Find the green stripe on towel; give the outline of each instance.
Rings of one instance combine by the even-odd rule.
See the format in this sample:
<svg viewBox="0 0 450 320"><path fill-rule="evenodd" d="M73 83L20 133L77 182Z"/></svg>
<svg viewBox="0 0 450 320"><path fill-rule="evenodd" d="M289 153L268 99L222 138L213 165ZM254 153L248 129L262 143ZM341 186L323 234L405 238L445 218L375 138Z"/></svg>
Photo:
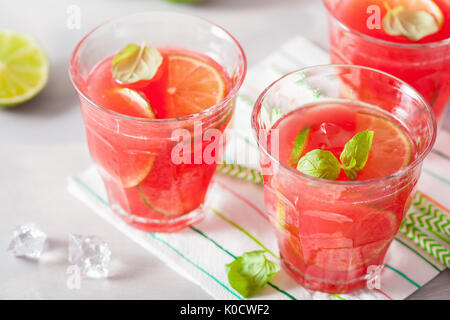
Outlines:
<svg viewBox="0 0 450 320"><path fill-rule="evenodd" d="M149 235L153 238L159 241L175 252L177 254L192 265L207 275L220 285L226 290L232 294L240 300L245 300L240 296L238 295L234 292L227 286L224 284L203 268L198 265L188 258L166 241L158 237L154 234L149 232L150 233L146 233Z"/></svg>
<svg viewBox="0 0 450 320"><path fill-rule="evenodd" d="M225 252L233 258L236 259L237 257L218 243L215 240L208 236L203 232L196 228L191 226L190 228L194 231L196 232L206 239L210 241L214 244L220 249ZM276 290L290 298L292 300L297 300L296 298L287 292L281 289L270 282L267 284Z"/></svg>

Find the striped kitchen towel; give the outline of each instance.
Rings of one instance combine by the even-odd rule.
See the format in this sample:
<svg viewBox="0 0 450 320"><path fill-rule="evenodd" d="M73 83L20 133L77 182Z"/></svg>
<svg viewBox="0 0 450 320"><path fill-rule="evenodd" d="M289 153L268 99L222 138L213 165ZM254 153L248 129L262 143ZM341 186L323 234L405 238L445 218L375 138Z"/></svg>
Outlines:
<svg viewBox="0 0 450 320"><path fill-rule="evenodd" d="M300 36L292 40L250 70L245 84L239 94L232 138L224 155L228 164L219 167L219 171L229 175L215 175L207 201L208 216L201 222L176 234L162 234L143 232L130 227L112 212L109 208L103 183L95 168L90 168L79 175L69 178L69 191L119 230L162 260L179 273L201 287L215 299L245 299L228 284L225 266L244 252L263 249L277 257L278 251L275 237L271 227L265 217L260 174L256 165L257 149L250 130L250 115L254 101L263 88L285 73L309 65L328 63L328 54ZM381 277L381 288L374 290L364 289L351 294L332 295L308 290L297 285L282 269L255 299L405 299L449 266L450 260L450 221L450 196L450 156L449 151L450 133L441 131L435 149L425 162L418 192L398 235L389 250L386 259L387 265Z"/></svg>

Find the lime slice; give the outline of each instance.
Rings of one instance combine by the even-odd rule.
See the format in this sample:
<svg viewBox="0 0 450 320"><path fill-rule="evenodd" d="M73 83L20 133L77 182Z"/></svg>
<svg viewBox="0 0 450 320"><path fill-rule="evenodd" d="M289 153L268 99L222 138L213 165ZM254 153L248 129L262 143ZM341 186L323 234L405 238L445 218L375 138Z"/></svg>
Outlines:
<svg viewBox="0 0 450 320"><path fill-rule="evenodd" d="M140 185L138 185L137 188L138 194L140 198L148 208L157 213L167 217L177 216L179 214L174 214L170 212L167 212L158 208L153 204L151 203L145 194Z"/></svg>
<svg viewBox="0 0 450 320"><path fill-rule="evenodd" d="M118 87L111 89L106 93L106 97L108 100L108 105L110 105L112 110L121 113L133 116L145 118L154 119L155 115L152 108L145 96L137 91L131 89L125 88Z"/></svg>
<svg viewBox="0 0 450 320"><path fill-rule="evenodd" d="M172 157L171 152L161 152L156 159L151 173L137 186L139 196L144 204L153 212L168 217L180 216L196 209L203 203L206 191L206 186L204 182L208 181L214 172L214 168L206 171L200 174L197 167L188 165L174 166L171 162Z"/></svg>
<svg viewBox="0 0 450 320"><path fill-rule="evenodd" d="M404 131L399 125L392 121L383 117L367 113L359 112L356 116L356 131L360 132L366 130L370 130L374 131L374 135L371 148L367 162L363 170L358 173L358 179L363 180L387 176L396 172L409 165L412 159L412 144L410 139Z"/></svg>
<svg viewBox="0 0 450 320"><path fill-rule="evenodd" d="M294 146L290 155L290 157L289 162L291 166L296 168L303 151L304 147L310 131L310 128L303 128L298 134L295 140L294 145Z"/></svg>
<svg viewBox="0 0 450 320"><path fill-rule="evenodd" d="M276 225L277 229L278 229L283 232L286 228L286 213L284 205L281 199L279 197L278 201L277 212L277 218Z"/></svg>
<svg viewBox="0 0 450 320"><path fill-rule="evenodd" d="M142 150L133 150L130 146L122 147L112 143L94 129L89 126L87 128L87 137L92 157L99 167L104 171L117 183L126 189L135 187L145 179L151 172L156 158L156 154Z"/></svg>
<svg viewBox="0 0 450 320"><path fill-rule="evenodd" d="M181 55L169 55L168 71L167 108L167 117L172 118L198 113L220 102L224 99L226 92L226 83L221 73L212 65L199 59L193 57Z"/></svg>
<svg viewBox="0 0 450 320"><path fill-rule="evenodd" d="M155 155L149 155L144 154L140 155L136 155L133 157L132 155L128 155L127 159L132 159L133 161L131 164L126 162L120 164L120 180L124 188L131 188L139 185L150 173L152 169L155 159Z"/></svg>
<svg viewBox="0 0 450 320"><path fill-rule="evenodd" d="M24 34L8 31L0 31L0 107L10 107L24 102L30 99L39 93L47 83L49 70L49 62L44 52L32 38Z"/></svg>

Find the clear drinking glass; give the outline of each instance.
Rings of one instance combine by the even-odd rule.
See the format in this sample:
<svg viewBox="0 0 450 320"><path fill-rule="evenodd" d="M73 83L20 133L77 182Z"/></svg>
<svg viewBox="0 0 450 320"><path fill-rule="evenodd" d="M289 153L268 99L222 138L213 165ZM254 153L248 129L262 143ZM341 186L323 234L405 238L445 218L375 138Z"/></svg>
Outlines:
<svg viewBox="0 0 450 320"><path fill-rule="evenodd" d="M252 126L259 146L261 167L264 179L264 190L266 211L276 231L283 268L297 281L306 288L327 292L348 292L365 286L372 270L381 270L384 265L384 257L410 204L421 170L423 160L430 151L436 138L436 122L432 110L422 96L406 83L383 72L364 67L347 65L329 65L306 68L289 74L270 85L258 98L252 114ZM305 174L280 162L278 153L287 147L280 138L278 147L274 147L278 140L272 141L274 125L287 114L305 107L330 103L347 103L349 107L357 105L372 106L381 112L385 112L403 124L410 139L417 146L416 157L404 168L386 177L356 181L333 181L316 178ZM280 126L278 137L284 135Z"/></svg>
<svg viewBox="0 0 450 320"><path fill-rule="evenodd" d="M191 144L192 152L204 151L211 142L204 141L203 136L208 129L217 129L223 132L233 114L236 96L245 76L246 62L244 52L236 39L221 27L197 17L181 14L165 12L144 12L112 20L96 28L83 38L74 50L70 65L70 76L79 96L86 132L88 147L103 179L111 208L130 224L141 229L154 232L173 232L184 228L202 219L204 215L203 206L210 181L215 171L216 162L196 161L192 163L180 163L172 161L172 150L180 142L171 135L178 129L187 130L191 139L187 143ZM199 113L172 119L152 119L138 118L119 114L93 102L87 92L86 80L90 72L104 59L113 55L130 43L142 44L144 40L147 46L182 49L203 54L218 63L229 76L231 83L227 94L221 102ZM141 175L145 179L137 185L129 186L120 182L129 180L130 172Z"/></svg>
<svg viewBox="0 0 450 320"><path fill-rule="evenodd" d="M384 71L405 81L421 93L432 107L438 120L443 114L450 97L450 38L441 41L426 43L399 43L378 39L349 28L346 24L338 19L335 14L337 6L342 5L342 2L334 0L323 0L329 16L329 29L331 64L342 64L361 65Z"/></svg>

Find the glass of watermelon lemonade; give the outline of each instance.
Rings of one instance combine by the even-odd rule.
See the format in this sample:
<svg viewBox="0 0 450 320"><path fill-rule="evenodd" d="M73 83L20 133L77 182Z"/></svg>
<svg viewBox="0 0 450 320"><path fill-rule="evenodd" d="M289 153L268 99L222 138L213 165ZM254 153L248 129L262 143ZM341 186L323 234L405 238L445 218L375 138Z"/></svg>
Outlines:
<svg viewBox="0 0 450 320"><path fill-rule="evenodd" d="M173 232L184 228L202 219L204 215L203 207L208 188L226 138L207 134L212 131L223 133L233 114L236 95L243 81L246 70L246 61L241 46L228 32L216 25L199 18L188 15L164 12L146 12L115 19L100 26L85 36L73 52L70 67L71 78L79 96L89 150L103 180L111 208L130 224L143 230L155 232ZM211 160L203 157L208 149Z"/></svg>
<svg viewBox="0 0 450 320"><path fill-rule="evenodd" d="M436 122L432 110L422 96L406 83L383 72L364 67L348 65L331 65L306 68L289 74L275 82L262 93L256 103L252 116L252 125L259 145L264 182L265 208L271 222L275 226L283 268L298 282L309 289L334 293L351 291L365 286L373 270L382 270L386 252L399 229L401 221L410 204L421 170L422 162L431 149L436 137ZM344 152L347 142L360 132L373 132L371 147L362 170L355 171L355 176L349 175L338 166L338 172L321 171L315 175L315 169L330 160L307 157L316 151L338 160Z"/></svg>
<svg viewBox="0 0 450 320"><path fill-rule="evenodd" d="M450 0L323 0L329 14L329 29L331 64L343 64L362 65L381 70L393 75L407 82L423 95L427 101L432 107L439 121L450 98ZM416 30L425 27L422 34L409 33L401 34L401 30L391 30L384 26L390 9L401 14L402 21L395 26L406 25L413 26L415 22L422 21L413 15L419 13L428 18L426 26L415 26ZM426 33L429 23L435 24L435 29ZM404 17L412 17L411 21L406 21ZM407 31L413 29L403 29L403 33Z"/></svg>

